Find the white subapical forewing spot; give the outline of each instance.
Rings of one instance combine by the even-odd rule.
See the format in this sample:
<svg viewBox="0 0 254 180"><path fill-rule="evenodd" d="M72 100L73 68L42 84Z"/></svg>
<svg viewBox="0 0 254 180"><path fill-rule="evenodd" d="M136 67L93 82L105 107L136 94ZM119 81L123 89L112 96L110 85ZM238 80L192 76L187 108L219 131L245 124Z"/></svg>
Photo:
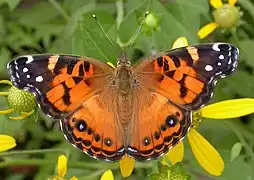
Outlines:
<svg viewBox="0 0 254 180"><path fill-rule="evenodd" d="M212 48L214 49L212 50L219 51L220 51L220 48L218 46L223 43L216 43L214 44L213 44Z"/></svg>
<svg viewBox="0 0 254 180"><path fill-rule="evenodd" d="M28 64L32 62L33 62L34 59L33 56L29 55L25 56L22 56L27 58L26 64Z"/></svg>
<svg viewBox="0 0 254 180"><path fill-rule="evenodd" d="M221 60L225 59L224 58L224 55L221 54L221 56L220 54L218 58Z"/></svg>
<svg viewBox="0 0 254 180"><path fill-rule="evenodd" d="M25 67L24 66L23 71L24 73L28 72L29 69Z"/></svg>
<svg viewBox="0 0 254 180"><path fill-rule="evenodd" d="M208 72L213 70L213 67L210 65L206 65L205 68L206 72L207 70Z"/></svg>
<svg viewBox="0 0 254 180"><path fill-rule="evenodd" d="M26 74L26 78L29 79L32 77L28 74L27 76Z"/></svg>
<svg viewBox="0 0 254 180"><path fill-rule="evenodd" d="M41 76L37 76L35 80L37 81L35 82L42 82L43 81L43 77Z"/></svg>

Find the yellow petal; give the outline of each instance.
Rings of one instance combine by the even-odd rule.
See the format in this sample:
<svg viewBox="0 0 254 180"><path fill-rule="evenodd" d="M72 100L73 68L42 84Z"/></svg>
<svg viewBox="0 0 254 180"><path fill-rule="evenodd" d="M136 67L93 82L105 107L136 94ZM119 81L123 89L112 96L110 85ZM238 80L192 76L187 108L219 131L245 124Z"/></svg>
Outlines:
<svg viewBox="0 0 254 180"><path fill-rule="evenodd" d="M103 175L102 175L100 180L114 180L113 174L111 170L107 170L106 173L105 171Z"/></svg>
<svg viewBox="0 0 254 180"><path fill-rule="evenodd" d="M206 37L210 34L216 29L218 25L214 22L210 23L204 26L198 31L198 35L200 39L202 39Z"/></svg>
<svg viewBox="0 0 254 180"><path fill-rule="evenodd" d="M110 62L107 62L107 64L114 68L116 67Z"/></svg>
<svg viewBox="0 0 254 180"><path fill-rule="evenodd" d="M124 157L120 162L120 169L123 177L127 177L130 176L134 168L135 162L135 160L134 159L129 157L130 156L125 155Z"/></svg>
<svg viewBox="0 0 254 180"><path fill-rule="evenodd" d="M212 175L216 176L220 176L224 169L224 161L214 147L202 136L193 128L191 128L187 136L188 136L189 143L191 147L193 153L195 157L199 163L206 171Z"/></svg>
<svg viewBox="0 0 254 180"><path fill-rule="evenodd" d="M221 7L222 7L223 3L222 0L210 0L210 2L211 6L212 6L217 9Z"/></svg>
<svg viewBox="0 0 254 180"><path fill-rule="evenodd" d="M70 180L77 180L79 179L75 176L73 176L73 178L72 176Z"/></svg>
<svg viewBox="0 0 254 180"><path fill-rule="evenodd" d="M168 158L172 163L173 164L178 163L176 162L181 162L183 160L184 154L184 148L183 141L182 141L174 147L163 157L162 164L166 165L167 164L164 158Z"/></svg>
<svg viewBox="0 0 254 180"><path fill-rule="evenodd" d="M67 171L67 159L65 155L60 155L58 158L57 171L58 169L58 176L62 178L64 177Z"/></svg>
<svg viewBox="0 0 254 180"><path fill-rule="evenodd" d="M254 99L250 98L241 98L243 99L238 99L228 100L212 104L204 107L199 110L200 115L203 117L209 118L220 119L234 118L246 115L254 112Z"/></svg>
<svg viewBox="0 0 254 180"><path fill-rule="evenodd" d="M233 6L234 6L237 1L238 0L228 0L228 4L229 4Z"/></svg>
<svg viewBox="0 0 254 180"><path fill-rule="evenodd" d="M172 49L183 47L189 46L188 45L188 43L187 38L183 37L178 37L180 38L177 38L173 44Z"/></svg>
<svg viewBox="0 0 254 180"><path fill-rule="evenodd" d="M12 107L11 109L1 110L0 111L1 116L3 114L9 114L15 111Z"/></svg>
<svg viewBox="0 0 254 180"><path fill-rule="evenodd" d="M0 135L0 152L5 151L12 148L16 146L16 142L14 138L10 136L6 135Z"/></svg>

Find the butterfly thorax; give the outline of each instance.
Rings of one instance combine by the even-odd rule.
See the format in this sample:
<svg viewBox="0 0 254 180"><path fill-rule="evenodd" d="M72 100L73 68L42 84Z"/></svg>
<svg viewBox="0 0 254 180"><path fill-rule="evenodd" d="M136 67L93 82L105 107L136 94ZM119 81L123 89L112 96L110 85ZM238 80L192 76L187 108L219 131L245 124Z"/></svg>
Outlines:
<svg viewBox="0 0 254 180"><path fill-rule="evenodd" d="M131 64L128 58L124 55L119 58L117 65L116 72L116 80L117 98L117 102L118 118L123 126L124 129L127 129L133 112L133 91L132 87L133 81L133 77L132 73Z"/></svg>

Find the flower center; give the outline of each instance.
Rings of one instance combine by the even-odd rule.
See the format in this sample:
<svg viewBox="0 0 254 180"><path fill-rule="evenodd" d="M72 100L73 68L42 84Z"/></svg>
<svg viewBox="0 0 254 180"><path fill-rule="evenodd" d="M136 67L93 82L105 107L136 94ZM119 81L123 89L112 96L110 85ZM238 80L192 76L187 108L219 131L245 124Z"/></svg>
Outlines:
<svg viewBox="0 0 254 180"><path fill-rule="evenodd" d="M238 24L239 21L241 16L240 10L236 7L228 4L224 4L224 5L213 12L213 15L216 23L223 28L228 28Z"/></svg>

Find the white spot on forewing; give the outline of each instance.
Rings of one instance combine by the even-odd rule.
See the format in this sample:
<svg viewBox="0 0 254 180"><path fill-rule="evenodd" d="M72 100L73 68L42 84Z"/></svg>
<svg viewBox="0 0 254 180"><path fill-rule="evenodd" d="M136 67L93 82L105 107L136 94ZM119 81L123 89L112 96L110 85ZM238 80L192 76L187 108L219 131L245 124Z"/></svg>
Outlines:
<svg viewBox="0 0 254 180"><path fill-rule="evenodd" d="M224 59L224 55L221 54L221 56L220 54L218 58L222 60Z"/></svg>
<svg viewBox="0 0 254 180"><path fill-rule="evenodd" d="M228 64L230 65L232 62L231 58L229 58Z"/></svg>
<svg viewBox="0 0 254 180"><path fill-rule="evenodd" d="M43 81L43 77L41 76L37 76L35 80L37 81L35 82L42 82Z"/></svg>
<svg viewBox="0 0 254 180"><path fill-rule="evenodd" d="M22 56L27 58L26 64L32 63L31 62L34 60L33 56L29 55L25 56Z"/></svg>
<svg viewBox="0 0 254 180"><path fill-rule="evenodd" d="M218 46L223 43L216 43L215 44L214 43L212 47L213 49L213 50L217 51L221 51L220 50Z"/></svg>
<svg viewBox="0 0 254 180"><path fill-rule="evenodd" d="M28 79L32 77L28 74L29 75L26 75L27 80Z"/></svg>
<svg viewBox="0 0 254 180"><path fill-rule="evenodd" d="M16 73L16 77L19 78L21 77L19 75L17 71Z"/></svg>
<svg viewBox="0 0 254 180"><path fill-rule="evenodd" d="M220 62L218 62L217 65L220 66L223 64Z"/></svg>
<svg viewBox="0 0 254 180"><path fill-rule="evenodd" d="M28 68L24 67L23 70L24 73L28 72Z"/></svg>
<svg viewBox="0 0 254 180"><path fill-rule="evenodd" d="M213 69L214 68L210 65L206 65L205 68L206 71L212 71Z"/></svg>

